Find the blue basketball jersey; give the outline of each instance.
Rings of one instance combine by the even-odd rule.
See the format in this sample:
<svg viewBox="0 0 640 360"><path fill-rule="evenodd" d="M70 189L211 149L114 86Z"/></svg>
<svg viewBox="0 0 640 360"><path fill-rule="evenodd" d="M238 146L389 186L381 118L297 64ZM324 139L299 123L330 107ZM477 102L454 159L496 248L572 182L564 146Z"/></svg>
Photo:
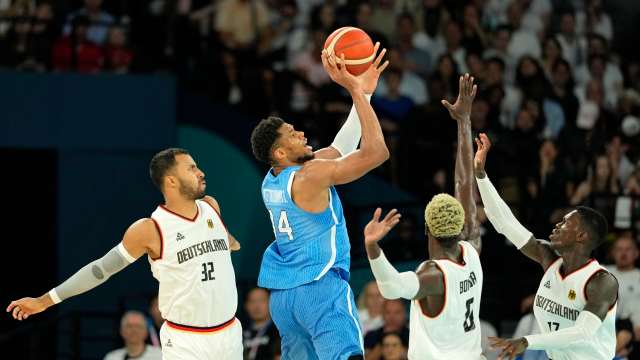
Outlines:
<svg viewBox="0 0 640 360"><path fill-rule="evenodd" d="M285 169L275 177L270 169L263 182L262 187L262 196L270 217L275 237L264 253L258 281L258 286L270 289L290 289L320 279L332 268L337 270L341 277L348 281L350 262L350 245L341 202L333 185L329 190L329 207L320 213L313 213L300 209L292 200L291 191L294 175L302 166L293 166Z"/></svg>

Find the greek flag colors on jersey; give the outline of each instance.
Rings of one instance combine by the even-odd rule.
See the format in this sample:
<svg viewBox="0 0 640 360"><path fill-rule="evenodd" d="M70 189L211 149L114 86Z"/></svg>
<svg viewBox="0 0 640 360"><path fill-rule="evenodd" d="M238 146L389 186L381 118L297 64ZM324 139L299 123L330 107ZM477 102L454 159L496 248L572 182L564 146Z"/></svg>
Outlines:
<svg viewBox="0 0 640 360"><path fill-rule="evenodd" d="M558 259L548 267L541 281L534 300L534 314L542 333L548 333L574 326L579 313L583 310L587 302L586 290L585 288L590 278L598 272L607 270L593 259L582 267L568 274L562 275L560 271L563 262L562 257ZM564 348L547 351L548 356L555 360L608 360L614 358L616 345L615 319L617 303L610 309L600 327L594 336L580 340Z"/></svg>
<svg viewBox="0 0 640 360"><path fill-rule="evenodd" d="M258 282L258 286L270 289L289 289L321 279L330 269L336 269L343 279L348 280L350 263L350 245L341 202L334 187L329 188L329 206L323 212L313 213L300 209L294 202L291 195L291 188L295 174L302 166L293 166L285 169L276 176L270 169L262 184L262 196L269 215L276 239L269 245L263 256Z"/></svg>
<svg viewBox="0 0 640 360"><path fill-rule="evenodd" d="M408 354L408 358L412 360L425 359L474 360L484 359L482 354L480 321L479 317L483 279L483 273L478 253L472 245L465 241L460 241L463 262L462 264L446 259L432 260L444 274L445 290L445 302L439 314L431 317L424 313L418 300L412 300L410 310L410 334Z"/></svg>

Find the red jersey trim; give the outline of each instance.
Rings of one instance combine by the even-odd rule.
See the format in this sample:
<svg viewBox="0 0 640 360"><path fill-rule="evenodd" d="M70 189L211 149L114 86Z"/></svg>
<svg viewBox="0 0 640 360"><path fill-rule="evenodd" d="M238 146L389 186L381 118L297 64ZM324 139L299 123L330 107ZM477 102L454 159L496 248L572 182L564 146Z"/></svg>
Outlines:
<svg viewBox="0 0 640 360"><path fill-rule="evenodd" d="M160 236L161 243L159 244L161 245L160 252L160 256L157 258L152 258L150 259L154 261L163 259L164 245L164 239L163 234L160 227L158 222L155 219L151 218L150 219L152 220L157 231Z"/></svg>
<svg viewBox="0 0 640 360"><path fill-rule="evenodd" d="M589 261L584 264L580 267L563 276L561 272L560 271L560 267L558 267L557 271L560 276L561 280L563 280L563 281L570 276L585 268L595 261L595 259L590 259Z"/></svg>
<svg viewBox="0 0 640 360"><path fill-rule="evenodd" d="M444 293L444 300L443 304L441 308L435 315L431 316L425 313L425 312L421 305L420 300L416 300L417 303L420 308L422 314L429 319L435 319L442 314L446 306L447 302L447 289L446 274L442 267L436 262L433 263L439 268L443 275Z"/></svg>
<svg viewBox="0 0 640 360"><path fill-rule="evenodd" d="M190 219L186 217L172 211L167 208L163 205L159 205L159 207L167 212L180 218L190 222L195 222L200 214L200 209L196 202L197 210L197 212L194 218L192 219Z"/></svg>
<svg viewBox="0 0 640 360"><path fill-rule="evenodd" d="M172 328L183 331L201 333L208 333L217 332L223 330L233 324L236 320L235 316L227 321L221 324L210 327L198 327L180 324L175 323L168 320L166 320L167 325Z"/></svg>

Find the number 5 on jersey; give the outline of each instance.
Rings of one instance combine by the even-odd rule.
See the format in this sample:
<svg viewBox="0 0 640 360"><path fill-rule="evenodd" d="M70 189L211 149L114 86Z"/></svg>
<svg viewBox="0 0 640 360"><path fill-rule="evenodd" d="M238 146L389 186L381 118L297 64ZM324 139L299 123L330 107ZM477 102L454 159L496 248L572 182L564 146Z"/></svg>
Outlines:
<svg viewBox="0 0 640 360"><path fill-rule="evenodd" d="M293 233L292 229L289 224L286 211L281 209L277 223L277 232L276 229L276 223L273 214L270 208L268 211L270 216L273 228L274 234L278 238L278 232L281 233L287 234L289 240L293 240Z"/></svg>

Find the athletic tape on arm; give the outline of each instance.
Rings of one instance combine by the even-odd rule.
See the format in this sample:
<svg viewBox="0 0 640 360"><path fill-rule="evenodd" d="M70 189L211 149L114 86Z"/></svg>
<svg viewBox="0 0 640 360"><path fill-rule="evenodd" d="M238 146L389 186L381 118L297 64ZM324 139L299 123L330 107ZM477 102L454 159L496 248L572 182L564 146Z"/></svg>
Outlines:
<svg viewBox="0 0 640 360"><path fill-rule="evenodd" d="M549 333L525 336L528 343L528 349L535 350L541 350L562 348L570 346L573 342L581 340L589 341L593 335L597 332L602 323L601 319L594 314L588 311L581 311L574 326Z"/></svg>
<svg viewBox="0 0 640 360"><path fill-rule="evenodd" d="M354 104L352 107L346 121L338 132L331 146L340 152L343 157L353 152L357 149L361 136L361 124ZM371 99L371 95L365 94L368 101Z"/></svg>
<svg viewBox="0 0 640 360"><path fill-rule="evenodd" d="M515 217L508 206L501 198L497 191L487 176L481 179L476 177L479 190L484 206L485 213L492 224L497 231L502 234L519 249L526 245L533 235L530 231L525 228Z"/></svg>
<svg viewBox="0 0 640 360"><path fill-rule="evenodd" d="M369 259L370 265L382 296L387 299L393 299L402 298L412 300L418 292L419 288L419 280L417 274L411 271L400 273L392 266L386 258L382 251L377 259Z"/></svg>
<svg viewBox="0 0 640 360"><path fill-rule="evenodd" d="M96 287L104 282L112 275L120 271L136 260L128 252L122 243L120 243L101 258L94 261L86 265L61 284L49 292L49 295L56 304L70 297L81 294Z"/></svg>

